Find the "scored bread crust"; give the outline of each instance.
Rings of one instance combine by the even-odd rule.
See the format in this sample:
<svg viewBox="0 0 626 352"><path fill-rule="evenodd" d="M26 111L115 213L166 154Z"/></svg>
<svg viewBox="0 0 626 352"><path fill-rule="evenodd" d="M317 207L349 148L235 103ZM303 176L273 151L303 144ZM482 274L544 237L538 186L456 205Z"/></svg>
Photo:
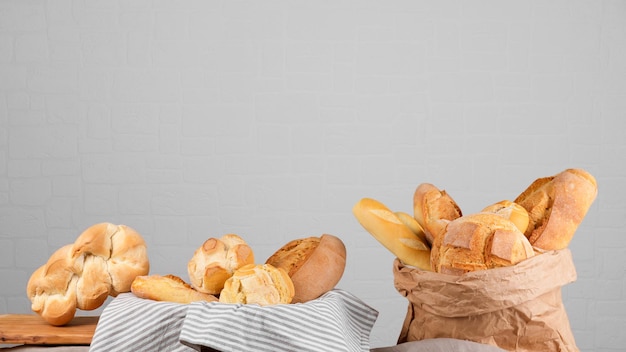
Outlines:
<svg viewBox="0 0 626 352"><path fill-rule="evenodd" d="M231 277L236 270L241 267L248 264L253 264L255 260L252 248L239 236L235 234L226 234L219 238L209 238L195 251L187 266L188 273L192 286L198 291L209 294L219 295L227 279Z"/></svg>
<svg viewBox="0 0 626 352"><path fill-rule="evenodd" d="M431 271L430 258L430 246L425 240L413 232L398 216L382 203L372 198L363 198L357 202L353 208L353 214L361 225L379 242L406 265L414 266L423 270Z"/></svg>
<svg viewBox="0 0 626 352"><path fill-rule="evenodd" d="M494 213L503 217L513 222L519 230L523 233L528 229L529 223L529 216L527 210L519 204L512 202L508 200L503 200L496 203L494 203L482 209L481 212L487 212Z"/></svg>
<svg viewBox="0 0 626 352"><path fill-rule="evenodd" d="M45 264L33 272L27 284L27 295L31 301L31 309L51 325L65 325L73 319L76 309L93 310L101 306L109 296L116 296L122 292L128 292L135 277L149 273L149 263L145 241L134 229L124 225L117 225L105 222L93 225L84 230L73 243L62 247L53 253Z"/></svg>
<svg viewBox="0 0 626 352"><path fill-rule="evenodd" d="M416 188L413 198L413 204L414 216L424 231L429 244L432 245L435 239L445 228L447 223L462 216L462 212L459 206L456 202L445 190L441 190L434 185L429 183L422 183Z"/></svg>
<svg viewBox="0 0 626 352"><path fill-rule="evenodd" d="M402 211L394 211L395 215L416 235L418 236L423 243L428 244L428 240L425 233L423 229L419 223L414 216Z"/></svg>
<svg viewBox="0 0 626 352"><path fill-rule="evenodd" d="M511 221L493 213L477 213L458 218L450 222L441 236L438 236L432 250L432 264L435 271L446 274L459 275L473 271L514 265L535 255L534 251L528 240L520 230Z"/></svg>
<svg viewBox="0 0 626 352"><path fill-rule="evenodd" d="M151 275L137 276L134 280L131 286L131 292L138 297L147 299L185 304L198 301L206 301L211 302L219 300L216 296L200 292L195 289L181 278L175 275L169 274L165 275Z"/></svg>
<svg viewBox="0 0 626 352"><path fill-rule="evenodd" d="M319 237L314 236L292 240L280 248L266 260L267 264L283 269L291 278L295 291L292 303L303 303L317 298L334 288L343 276L346 264L346 250L345 245L341 239L333 235L324 234Z"/></svg>
<svg viewBox="0 0 626 352"><path fill-rule="evenodd" d="M597 182L591 174L582 169L567 169L553 176L540 178L531 183L514 201L524 207L529 215L529 226L525 233L531 244L537 248L545 250L555 250L567 248L578 227L582 222L588 210L597 196Z"/></svg>
<svg viewBox="0 0 626 352"><path fill-rule="evenodd" d="M291 303L295 293L295 289L291 279L285 270L278 268L266 263L267 264L249 264L239 268L233 274L225 283L219 297L219 302L226 303L257 304L263 306L279 304L287 304Z"/></svg>

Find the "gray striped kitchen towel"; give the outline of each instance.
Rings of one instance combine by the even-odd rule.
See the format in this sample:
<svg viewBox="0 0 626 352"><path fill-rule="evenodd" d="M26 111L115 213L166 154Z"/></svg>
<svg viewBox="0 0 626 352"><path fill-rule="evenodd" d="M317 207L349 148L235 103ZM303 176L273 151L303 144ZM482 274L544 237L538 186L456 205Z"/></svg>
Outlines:
<svg viewBox="0 0 626 352"><path fill-rule="evenodd" d="M211 302L197 302L187 305L139 299L131 293L121 294L109 303L102 313L92 341L90 352L149 351L202 351L243 352L247 351L262 352L296 351L301 352L370 352L369 339L371 330L379 313L346 290L334 289L317 299L305 303L265 306Z"/></svg>

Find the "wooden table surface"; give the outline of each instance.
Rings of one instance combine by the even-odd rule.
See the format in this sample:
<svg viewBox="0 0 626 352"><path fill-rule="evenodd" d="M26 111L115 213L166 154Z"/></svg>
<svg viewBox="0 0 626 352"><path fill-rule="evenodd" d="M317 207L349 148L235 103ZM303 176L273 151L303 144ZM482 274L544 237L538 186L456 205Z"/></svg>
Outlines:
<svg viewBox="0 0 626 352"><path fill-rule="evenodd" d="M99 317L93 316L75 317L71 322L64 326L53 326L44 321L40 316L33 314L6 314L0 316L0 344L29 344L70 345L90 345Z"/></svg>

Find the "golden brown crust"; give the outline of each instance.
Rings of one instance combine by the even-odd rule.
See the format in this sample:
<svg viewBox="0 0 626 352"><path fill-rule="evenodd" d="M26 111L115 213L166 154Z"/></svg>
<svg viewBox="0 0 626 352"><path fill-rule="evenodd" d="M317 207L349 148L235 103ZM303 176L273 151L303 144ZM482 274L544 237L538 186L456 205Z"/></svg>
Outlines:
<svg viewBox="0 0 626 352"><path fill-rule="evenodd" d="M293 284L295 291L292 303L299 303L306 302L317 298L335 287L343 275L346 263L346 249L342 240L334 235L324 234L319 237L312 236L291 241L280 248L266 260L266 263L283 270L289 275Z"/></svg>
<svg viewBox="0 0 626 352"><path fill-rule="evenodd" d="M518 204L507 200L503 200L488 206L484 208L481 212L487 212L494 213L503 217L513 222L519 230L523 233L528 229L529 223L529 217L528 213L525 208Z"/></svg>
<svg viewBox="0 0 626 352"><path fill-rule="evenodd" d="M31 301L31 309L36 313L43 317L49 324L57 326L65 325L74 318L77 307L76 288L77 277L71 270L71 262L70 258L72 246L71 244L60 248L52 254L47 263L41 266L31 275L27 284L27 295Z"/></svg>
<svg viewBox="0 0 626 352"><path fill-rule="evenodd" d="M594 177L583 169L567 169L554 176L541 178L535 181L514 200L527 210L530 219L528 228L525 234L533 246L545 250L552 250L563 249L567 247L577 229L597 195L597 183Z"/></svg>
<svg viewBox="0 0 626 352"><path fill-rule="evenodd" d="M478 213L461 217L450 222L446 228L444 233L436 239L436 244L433 248L432 262L436 272L458 275L468 272L513 265L534 255L534 251L527 239L512 222L498 215L491 213Z"/></svg>
<svg viewBox="0 0 626 352"><path fill-rule="evenodd" d="M275 267L267 263L265 264L249 264L237 269L233 275L225 282L224 287L219 297L219 302L227 303L257 304L262 306L280 304L287 304L291 303L295 293L294 285L290 277L283 269Z"/></svg>
<svg viewBox="0 0 626 352"><path fill-rule="evenodd" d="M216 295L220 294L224 286L225 281L232 276L234 272L242 266L254 263L254 254L250 246L239 236L235 234L227 234L219 238L209 238L195 251L187 266L188 272L192 286L197 290L204 293Z"/></svg>
<svg viewBox="0 0 626 352"><path fill-rule="evenodd" d="M266 260L266 262L276 267L279 267L286 271L290 276L296 273L306 262L313 253L320 243L321 238L317 237L307 237L293 240L284 245Z"/></svg>
<svg viewBox="0 0 626 352"><path fill-rule="evenodd" d="M417 236L426 244L428 244L428 240L425 233L423 229L417 220L411 215L405 212L399 211L395 211L395 215Z"/></svg>
<svg viewBox="0 0 626 352"><path fill-rule="evenodd" d="M462 216L462 212L459 206L449 194L445 190L441 190L432 184L428 183L422 183L416 188L413 198L413 204L414 216L424 231L429 244L433 244L435 237L443 231L449 221L451 221Z"/></svg>
<svg viewBox="0 0 626 352"><path fill-rule="evenodd" d="M204 301L211 302L219 300L216 296L200 292L196 290L181 278L171 274L160 276L162 275L139 276L135 278L131 286L131 292L140 298L185 304L198 301Z"/></svg>
<svg viewBox="0 0 626 352"><path fill-rule="evenodd" d="M53 253L46 263L32 274L27 285L27 294L32 303L31 309L52 325L64 325L73 319L76 309L91 310L98 308L105 302L108 296L115 296L121 292L128 292L132 281L136 276L148 274L149 262L145 243L142 237L133 229L124 225L116 225L109 223L100 223L91 226L82 232L72 244L68 244Z"/></svg>
<svg viewBox="0 0 626 352"><path fill-rule="evenodd" d="M374 199L368 198L363 198L353 206L353 214L359 222L373 237L401 260L404 264L417 267L423 270L431 270L430 259L430 247L428 243L414 233L395 213L390 210L382 203Z"/></svg>

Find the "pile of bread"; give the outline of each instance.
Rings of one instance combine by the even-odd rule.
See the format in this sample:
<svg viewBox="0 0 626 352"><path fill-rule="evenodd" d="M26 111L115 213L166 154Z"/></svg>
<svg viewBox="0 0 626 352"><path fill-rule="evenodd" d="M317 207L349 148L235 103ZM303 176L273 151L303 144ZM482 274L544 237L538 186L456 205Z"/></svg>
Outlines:
<svg viewBox="0 0 626 352"><path fill-rule="evenodd" d="M542 252L567 248L574 234L597 195L597 184L595 178L588 172L582 169L567 169L555 175L536 179L512 201L504 200L489 205L477 213L464 215L455 200L446 192L429 183L422 183L416 189L413 196L413 214L391 210L375 199L363 198L353 208L353 213L361 225L376 239L395 255L404 264L424 270L453 275L460 275L472 271L511 266Z"/></svg>
<svg viewBox="0 0 626 352"><path fill-rule="evenodd" d="M329 234L302 238L291 241L280 248L262 264L256 263L252 248L237 234L226 234L219 238L209 238L196 250L187 265L190 283L175 275L149 275L149 263L145 241L140 234L128 226L102 223L91 226L82 233L73 244L66 245L53 253L49 260L32 274L27 285L27 294L32 303L31 308L51 325L65 325L73 319L77 309L92 310L102 306L107 298L125 292L132 292L138 297L160 301L187 303L198 301L213 301L262 305L300 303L315 299L335 287L342 277L346 263L346 249L342 239Z"/></svg>
<svg viewBox="0 0 626 352"><path fill-rule="evenodd" d="M292 240L280 248L263 263L256 263L253 249L237 234L226 234L219 238L209 238L194 253L187 265L190 284L175 275L153 275L137 277L132 284L131 291L137 296L154 300L187 303L200 300L263 305L302 303L315 299L335 287L343 275L346 263L346 249L342 240L334 235L326 234Z"/></svg>

